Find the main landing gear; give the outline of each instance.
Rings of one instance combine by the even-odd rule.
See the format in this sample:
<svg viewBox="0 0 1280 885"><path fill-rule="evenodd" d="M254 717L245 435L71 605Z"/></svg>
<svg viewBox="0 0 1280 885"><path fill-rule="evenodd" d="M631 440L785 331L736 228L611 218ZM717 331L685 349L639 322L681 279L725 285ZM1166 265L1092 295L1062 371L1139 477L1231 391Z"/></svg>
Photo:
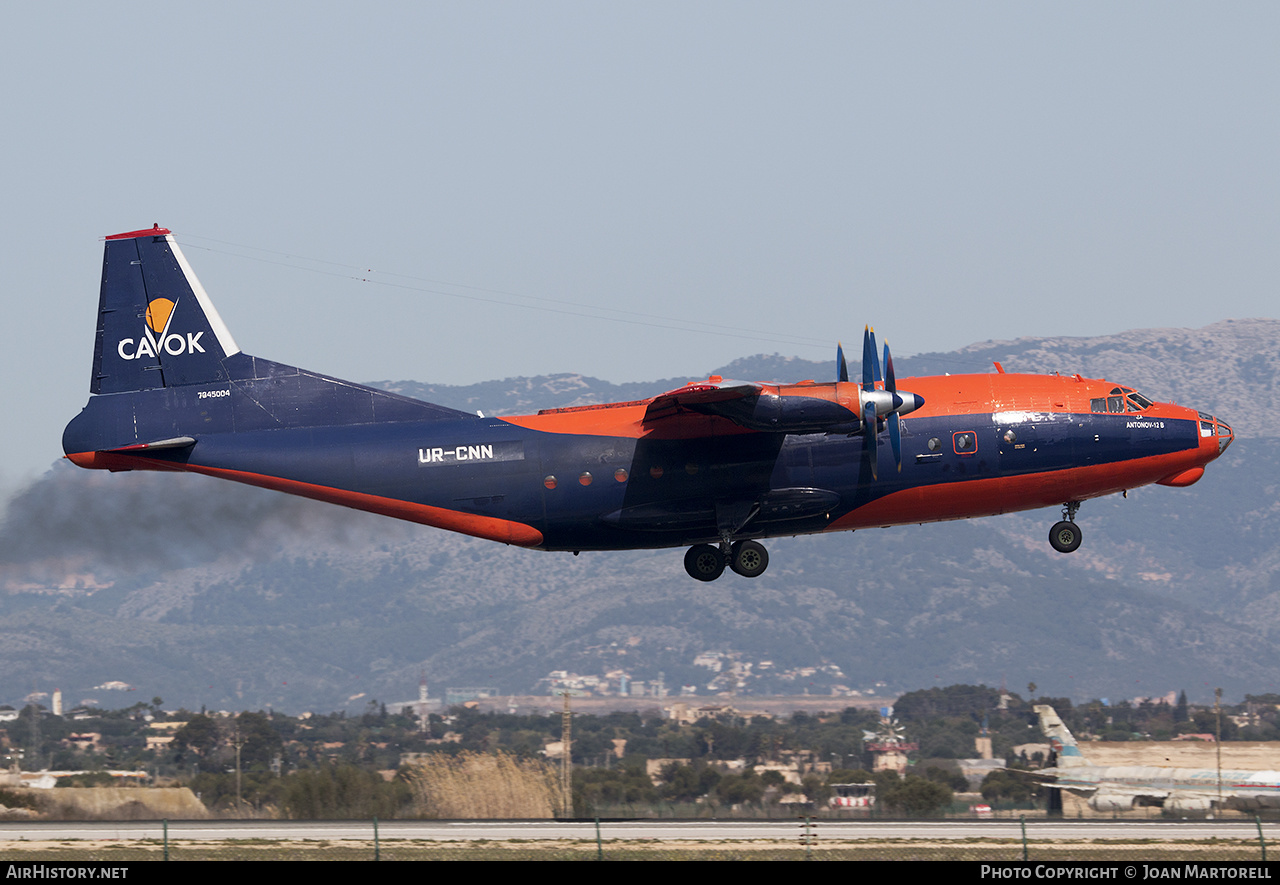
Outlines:
<svg viewBox="0 0 1280 885"><path fill-rule="evenodd" d="M1049 541L1053 549L1061 553L1072 553L1080 547L1082 540L1082 532L1073 520L1080 506L1080 502L1066 502L1063 507L1063 520L1056 523L1051 529L1049 535Z"/></svg>
<svg viewBox="0 0 1280 885"><path fill-rule="evenodd" d="M751 578L758 577L767 569L769 558L764 546L754 541L746 540L731 544L723 543L718 547L708 544L695 545L686 552L684 563L686 570L691 577L704 582L714 581L723 574L726 565L739 575Z"/></svg>

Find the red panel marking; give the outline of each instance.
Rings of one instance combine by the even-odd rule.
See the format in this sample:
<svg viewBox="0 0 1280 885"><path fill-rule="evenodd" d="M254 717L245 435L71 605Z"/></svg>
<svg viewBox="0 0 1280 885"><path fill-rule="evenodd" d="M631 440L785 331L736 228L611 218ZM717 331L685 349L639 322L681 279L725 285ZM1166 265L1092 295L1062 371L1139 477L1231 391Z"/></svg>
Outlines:
<svg viewBox="0 0 1280 885"><path fill-rule="evenodd" d="M163 236L168 235L172 232L168 229L159 228L157 223L153 228L122 233L106 236L105 240L130 239L151 236Z"/></svg>
<svg viewBox="0 0 1280 885"><path fill-rule="evenodd" d="M81 467L115 470L144 469L199 473L336 504L517 546L535 547L543 542L543 536L537 529L518 522L460 512L437 507L240 471L169 462L148 458L100 452L67 454L71 461Z"/></svg>
<svg viewBox="0 0 1280 885"><path fill-rule="evenodd" d="M595 404L581 406L552 408L539 410L537 416L566 414L580 412L595 411L647 405L650 400L638 400L613 403Z"/></svg>

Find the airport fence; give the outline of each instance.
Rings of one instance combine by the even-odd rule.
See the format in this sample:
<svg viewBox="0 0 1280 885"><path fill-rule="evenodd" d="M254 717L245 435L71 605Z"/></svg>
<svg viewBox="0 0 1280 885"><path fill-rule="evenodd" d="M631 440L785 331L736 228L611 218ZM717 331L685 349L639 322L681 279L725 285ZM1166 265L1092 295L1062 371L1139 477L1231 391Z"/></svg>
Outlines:
<svg viewBox="0 0 1280 885"><path fill-rule="evenodd" d="M616 838L597 820L589 837L491 838L385 838L378 820L368 821L366 837L211 838L187 822L159 822L159 839L154 825L132 837L128 830L79 837L42 839L30 829L18 840L0 833L0 859L11 862L70 863L114 863L231 860L254 861L537 861L752 860L835 861L941 861L1054 864L1086 863L1097 864L1175 863L1199 868L1215 864L1267 864L1269 847L1260 819L1249 830L1235 828L1229 837L1189 838L1131 838L1101 825L1087 838L1048 838L1029 832L1024 819L1016 838L956 837L912 838L850 837L847 830L836 831L817 819L794 820L794 834L783 838Z"/></svg>

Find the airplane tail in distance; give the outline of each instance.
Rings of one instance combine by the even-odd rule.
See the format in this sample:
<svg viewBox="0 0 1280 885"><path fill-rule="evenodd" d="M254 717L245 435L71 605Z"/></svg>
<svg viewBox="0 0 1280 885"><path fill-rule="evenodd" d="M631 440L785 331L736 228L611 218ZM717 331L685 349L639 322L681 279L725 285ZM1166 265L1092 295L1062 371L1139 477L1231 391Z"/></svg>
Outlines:
<svg viewBox="0 0 1280 885"><path fill-rule="evenodd" d="M1081 752L1074 737L1051 705L1037 705L1033 708L1039 716L1041 730L1049 739L1058 756L1057 768L1084 766L1088 764Z"/></svg>
<svg viewBox="0 0 1280 885"><path fill-rule="evenodd" d="M91 388L92 393L120 393L229 380L224 360L240 351L168 230L156 227L106 237Z"/></svg>

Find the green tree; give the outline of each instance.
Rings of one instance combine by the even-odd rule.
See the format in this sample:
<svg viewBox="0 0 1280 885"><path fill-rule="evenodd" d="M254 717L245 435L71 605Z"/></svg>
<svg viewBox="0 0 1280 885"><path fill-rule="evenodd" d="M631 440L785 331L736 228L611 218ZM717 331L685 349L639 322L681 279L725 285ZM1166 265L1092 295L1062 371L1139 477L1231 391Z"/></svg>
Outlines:
<svg viewBox="0 0 1280 885"><path fill-rule="evenodd" d="M185 752L190 751L201 757L207 757L215 750L219 743L219 732L216 721L204 714L196 714L184 725L175 731L172 746L178 753L180 759Z"/></svg>
<svg viewBox="0 0 1280 885"><path fill-rule="evenodd" d="M913 775L909 775L904 779L891 783L888 789L877 788L877 802L891 811L912 816L923 816L931 814L950 805L954 798L952 791L946 786Z"/></svg>
<svg viewBox="0 0 1280 885"><path fill-rule="evenodd" d="M283 743L279 734L273 727L271 721L266 714L259 712L255 713L243 712L236 719L240 740L244 741L241 750L241 765L246 768L255 766L266 767L281 751Z"/></svg>
<svg viewBox="0 0 1280 885"><path fill-rule="evenodd" d="M982 796L989 802L995 803L1001 801L1024 802L1030 799L1032 794L1031 787L1024 778L1008 771L998 770L990 773L985 777L980 788Z"/></svg>

